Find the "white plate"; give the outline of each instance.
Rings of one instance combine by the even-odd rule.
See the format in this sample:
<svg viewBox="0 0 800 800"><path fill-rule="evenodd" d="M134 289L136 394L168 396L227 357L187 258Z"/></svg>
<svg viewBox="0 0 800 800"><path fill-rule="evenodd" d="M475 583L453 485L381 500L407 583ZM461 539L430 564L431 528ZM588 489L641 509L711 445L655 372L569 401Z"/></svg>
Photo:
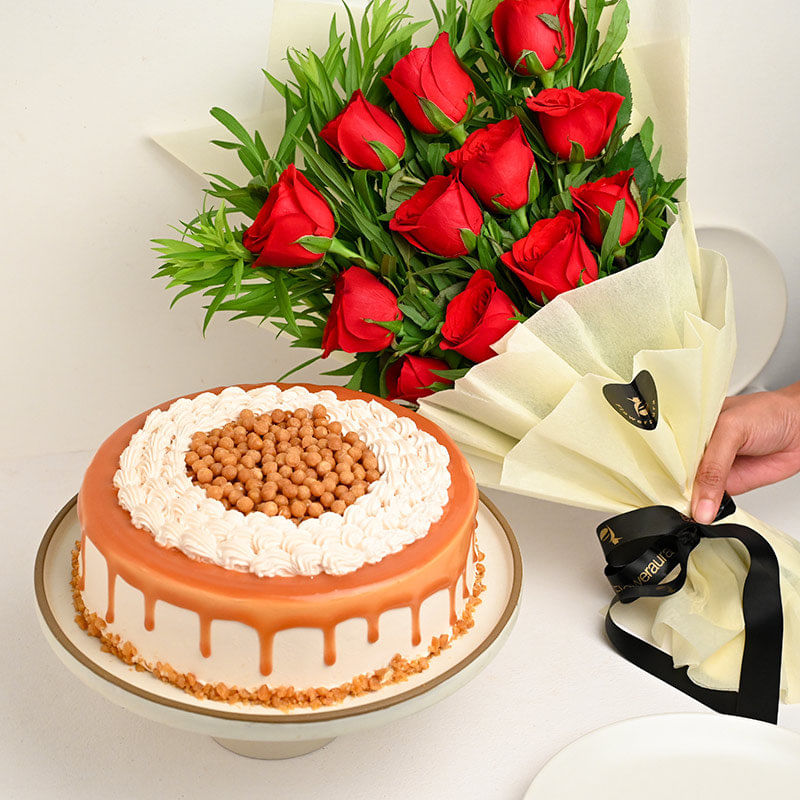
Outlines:
<svg viewBox="0 0 800 800"><path fill-rule="evenodd" d="M649 716L623 721L595 731L570 744L550 760L536 777L525 796L525 800L568 800L590 798L594 800L618 800L625 797L641 797L650 800L748 800L797 797L800 792L800 735L767 723L732 716L704 713Z"/></svg>
<svg viewBox="0 0 800 800"><path fill-rule="evenodd" d="M485 555L486 587L474 617L476 626L430 662L430 668L404 682L387 686L377 693L348 698L338 706L285 712L259 706L231 705L196 698L146 672L138 672L115 657L100 650L100 640L90 637L76 625L70 585L71 551L81 532L73 498L52 522L39 547L34 574L39 621L46 638L62 662L88 686L119 705L146 718L187 731L209 735L236 753L265 758L279 758L300 755L318 748L338 735L385 724L427 707L444 698L476 676L497 653L509 635L518 612L522 570L518 546L507 522L488 499L482 496L478 511L478 543Z"/></svg>
<svg viewBox="0 0 800 800"><path fill-rule="evenodd" d="M730 394L739 393L755 379L770 359L782 334L787 312L787 291L784 276L778 259L762 242L743 231L721 227L698 227L696 233L701 247L717 251L726 257L729 265L734 296L737 337L737 354L729 389Z"/></svg>

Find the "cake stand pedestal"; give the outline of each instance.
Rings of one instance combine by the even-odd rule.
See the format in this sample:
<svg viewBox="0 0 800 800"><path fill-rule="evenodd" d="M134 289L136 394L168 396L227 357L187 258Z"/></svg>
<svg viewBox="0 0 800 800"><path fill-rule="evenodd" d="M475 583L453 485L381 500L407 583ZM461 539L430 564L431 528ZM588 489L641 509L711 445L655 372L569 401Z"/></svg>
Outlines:
<svg viewBox="0 0 800 800"><path fill-rule="evenodd" d="M76 625L70 582L72 548L81 535L73 497L54 519L43 537L36 559L34 577L38 616L45 637L64 665L88 686L120 706L149 719L179 729L211 736L221 747L248 758L281 759L304 755L325 746L337 736L387 724L427 707L448 696L476 676L497 653L509 635L518 612L522 574L520 551L511 529L491 501L482 495L478 511L477 543L485 555L485 590L475 614L475 627L430 662L430 668L402 683L385 686L376 693L348 698L338 706L285 712L270 708L197 699L147 672L139 672L102 650L98 639L90 637Z"/></svg>
<svg viewBox="0 0 800 800"><path fill-rule="evenodd" d="M333 741L335 737L316 740L306 740L298 742L282 742L260 741L232 740L214 737L214 741L222 747L236 754L250 758L274 760L292 758L313 752L323 747Z"/></svg>

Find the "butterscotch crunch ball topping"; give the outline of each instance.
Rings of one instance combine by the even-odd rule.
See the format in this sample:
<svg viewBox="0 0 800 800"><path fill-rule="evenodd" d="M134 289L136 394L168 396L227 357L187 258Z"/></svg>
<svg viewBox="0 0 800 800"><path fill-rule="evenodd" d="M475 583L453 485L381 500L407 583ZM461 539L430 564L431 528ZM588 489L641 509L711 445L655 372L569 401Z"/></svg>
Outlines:
<svg viewBox="0 0 800 800"><path fill-rule="evenodd" d="M380 477L376 457L354 431L343 435L341 423L330 420L325 405L315 405L311 412L301 408L293 412L278 409L257 417L250 409L243 410L238 419L208 433L198 432L192 436L190 448L185 457L187 472L193 483L201 486L209 497L222 503L226 509L235 508L244 514L260 512L270 516L282 515L298 523L305 519L318 517L325 512L343 514L346 508L366 493L368 486Z"/></svg>

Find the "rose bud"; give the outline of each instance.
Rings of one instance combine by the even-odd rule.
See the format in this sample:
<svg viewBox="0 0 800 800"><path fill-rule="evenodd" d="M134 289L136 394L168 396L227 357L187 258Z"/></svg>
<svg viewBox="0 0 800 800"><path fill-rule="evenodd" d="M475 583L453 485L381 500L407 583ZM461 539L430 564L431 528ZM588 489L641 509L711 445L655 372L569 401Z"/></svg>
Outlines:
<svg viewBox="0 0 800 800"><path fill-rule="evenodd" d="M323 334L322 343L323 357L327 357L333 349L353 353L380 351L388 347L394 337L393 333L372 321L388 322L402 320L395 294L375 276L361 267L351 266L337 278L331 310Z"/></svg>
<svg viewBox="0 0 800 800"><path fill-rule="evenodd" d="M332 148L349 161L352 166L358 169L366 169L382 171L395 165L404 152L406 143L402 129L390 115L377 106L367 101L361 90L356 90L342 112L324 126L320 132L321 138ZM392 152L381 155L381 146Z"/></svg>
<svg viewBox="0 0 800 800"><path fill-rule="evenodd" d="M537 114L539 124L549 148L561 159L570 160L573 141L582 147L586 158L596 158L607 144L615 127L619 110L624 100L623 96L616 93L592 89L582 92L571 86L564 89L544 89L537 95L526 100L527 107Z"/></svg>
<svg viewBox="0 0 800 800"><path fill-rule="evenodd" d="M492 18L492 27L498 47L511 68L520 75L542 74L560 66L572 57L575 35L570 13L569 0L502 0L495 9ZM560 31L555 30L541 19L541 14L557 17Z"/></svg>
<svg viewBox="0 0 800 800"><path fill-rule="evenodd" d="M517 310L508 296L498 288L491 272L485 269L479 269L473 274L464 290L453 298L447 306L444 325L441 330L443 340L440 346L443 350L452 349L476 363L496 355L491 346L518 322L514 319Z"/></svg>
<svg viewBox="0 0 800 800"><path fill-rule="evenodd" d="M386 382L389 399L394 400L398 399L410 402L416 402L419 398L433 394L434 390L427 388L436 383L452 383L452 381L434 374L434 370L449 370L449 365L439 358L409 354L392 364L386 371Z"/></svg>
<svg viewBox="0 0 800 800"><path fill-rule="evenodd" d="M457 168L459 179L476 194L485 207L491 211L513 211L525 206L538 195L538 176L534 155L524 135L520 121L517 116L476 130L468 136L463 146L445 156L447 163Z"/></svg>
<svg viewBox="0 0 800 800"><path fill-rule="evenodd" d="M537 221L525 237L513 244L511 252L502 255L501 260L523 283L537 303L553 300L557 295L598 278L598 264L580 233L580 218L575 211L563 210L554 217Z"/></svg>
<svg viewBox="0 0 800 800"><path fill-rule="evenodd" d="M382 79L407 118L416 129L427 134L436 134L449 130L464 121L469 111L468 97L474 101L476 96L473 82L459 63L449 44L449 35L442 32L430 48L415 48L397 62L389 75Z"/></svg>
<svg viewBox="0 0 800 800"><path fill-rule="evenodd" d="M319 261L322 257L319 253L315 253L296 243L299 238L308 235L331 237L335 229L334 216L326 201L314 186L296 169L294 164L290 164L271 188L266 201L252 225L244 231L243 243L246 248L259 256L251 266L298 267Z"/></svg>
<svg viewBox="0 0 800 800"><path fill-rule="evenodd" d="M390 229L397 232L418 249L447 258L454 258L468 254L475 247L475 241L481 230L483 217L480 207L464 185L453 175L431 177L421 189L399 206L389 224Z"/></svg>
<svg viewBox="0 0 800 800"><path fill-rule="evenodd" d="M632 195L630 187L634 171L632 167L609 178L602 178L594 182L585 184L569 190L576 210L580 215L583 234L591 243L598 247L602 245L604 233L600 218L600 209L612 216L616 203L621 199L625 201L625 208L619 242L621 246L627 245L637 234L640 222L640 216L638 206Z"/></svg>

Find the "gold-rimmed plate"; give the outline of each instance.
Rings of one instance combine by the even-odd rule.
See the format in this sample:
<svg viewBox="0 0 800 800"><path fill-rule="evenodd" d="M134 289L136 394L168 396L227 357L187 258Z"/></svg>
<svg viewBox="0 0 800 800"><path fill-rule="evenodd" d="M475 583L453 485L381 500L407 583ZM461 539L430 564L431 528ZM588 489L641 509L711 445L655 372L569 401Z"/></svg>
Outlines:
<svg viewBox="0 0 800 800"><path fill-rule="evenodd" d="M382 688L378 693L348 698L338 706L287 712L258 706L230 705L208 700L199 700L145 672L139 672L100 649L100 641L90 637L76 625L70 584L71 552L81 533L73 497L53 519L41 542L35 564L34 580L38 614L44 635L59 658L81 681L113 702L147 718L188 731L210 735L235 752L258 757L285 757L311 751L340 734L380 725L415 712L446 697L475 677L499 650L511 631L519 606L522 572L519 548L509 525L490 500L481 494L477 533L479 546L485 554L486 578L482 602L475 613L475 628L431 661L429 669L401 683Z"/></svg>

